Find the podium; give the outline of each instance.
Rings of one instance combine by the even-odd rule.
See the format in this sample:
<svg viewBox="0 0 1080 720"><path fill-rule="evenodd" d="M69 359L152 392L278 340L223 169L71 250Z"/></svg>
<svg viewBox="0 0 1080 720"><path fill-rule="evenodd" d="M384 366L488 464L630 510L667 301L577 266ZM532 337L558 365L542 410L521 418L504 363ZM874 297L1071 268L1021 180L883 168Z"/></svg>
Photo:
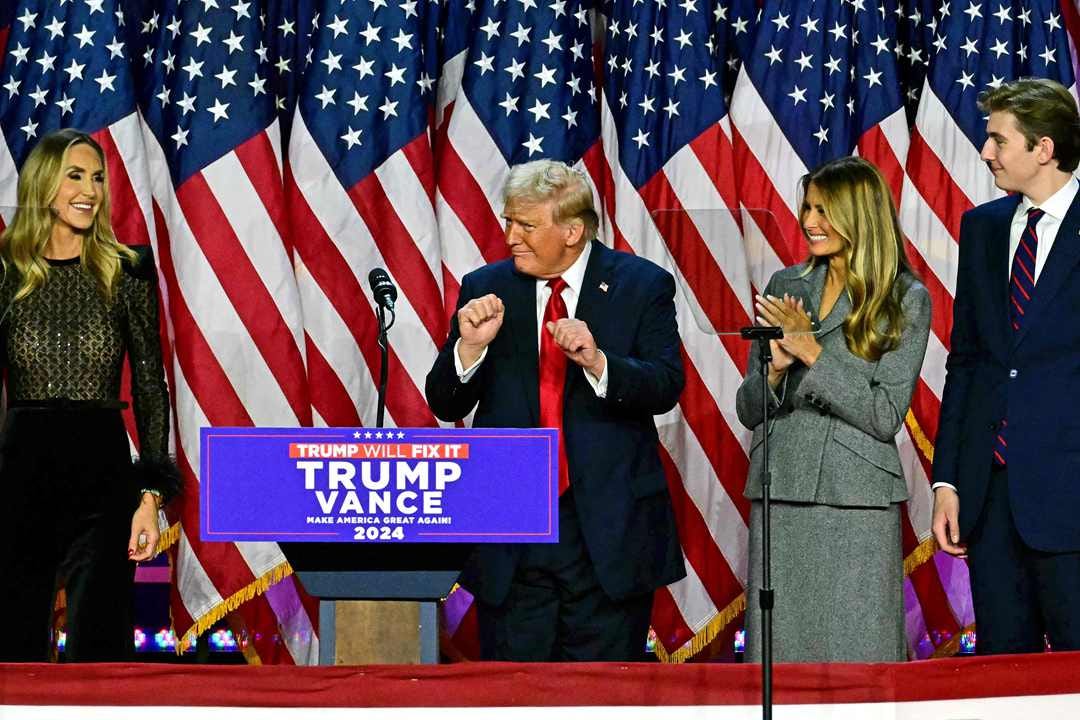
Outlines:
<svg viewBox="0 0 1080 720"><path fill-rule="evenodd" d="M424 543L407 545L352 545L337 543L280 543L282 549L307 592L319 600L319 665L389 663L413 663L436 664L439 659L439 631L437 602L450 592L471 549L471 544Z"/></svg>
<svg viewBox="0 0 1080 720"><path fill-rule="evenodd" d="M439 656L438 600L447 597L475 543L550 543L558 541L558 431L544 428L389 428L213 428L201 429L200 536L203 541L277 541L308 593L320 600L320 664L437 663Z"/></svg>

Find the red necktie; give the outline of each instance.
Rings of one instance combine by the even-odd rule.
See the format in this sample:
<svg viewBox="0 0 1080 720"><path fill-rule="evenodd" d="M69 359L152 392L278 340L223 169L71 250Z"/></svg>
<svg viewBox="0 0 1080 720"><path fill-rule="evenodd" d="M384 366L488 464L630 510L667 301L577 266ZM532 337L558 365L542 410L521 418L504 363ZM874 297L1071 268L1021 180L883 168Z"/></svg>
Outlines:
<svg viewBox="0 0 1080 720"><path fill-rule="evenodd" d="M551 295L546 306L540 331L539 382L540 426L559 429L559 492L560 496L569 486L569 477L563 433L563 409L564 389L567 365L567 357L557 345L552 335L547 329L547 324L568 317L567 308L561 297L561 293L567 286L566 281L560 277L548 281L548 285L551 289Z"/></svg>
<svg viewBox="0 0 1080 720"><path fill-rule="evenodd" d="M1009 319L1014 332L1019 332L1025 324L1027 307L1035 291L1035 262L1038 244L1036 229L1039 222L1046 213L1042 210L1034 207L1027 211L1028 217L1026 226L1014 255L1010 276L1009 297ZM1006 465L1008 444L1006 437L1007 418L1000 421L999 431L995 440L993 454L994 462L1002 466Z"/></svg>

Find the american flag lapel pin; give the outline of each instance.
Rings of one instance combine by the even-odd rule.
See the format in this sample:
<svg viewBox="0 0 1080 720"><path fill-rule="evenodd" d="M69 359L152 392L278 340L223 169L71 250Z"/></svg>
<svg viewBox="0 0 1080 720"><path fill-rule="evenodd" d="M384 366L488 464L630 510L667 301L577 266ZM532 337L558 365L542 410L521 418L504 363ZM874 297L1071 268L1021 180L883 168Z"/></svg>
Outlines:
<svg viewBox="0 0 1080 720"><path fill-rule="evenodd" d="M605 282L601 282L599 285L599 289L603 292L606 293L608 290L609 285Z"/></svg>

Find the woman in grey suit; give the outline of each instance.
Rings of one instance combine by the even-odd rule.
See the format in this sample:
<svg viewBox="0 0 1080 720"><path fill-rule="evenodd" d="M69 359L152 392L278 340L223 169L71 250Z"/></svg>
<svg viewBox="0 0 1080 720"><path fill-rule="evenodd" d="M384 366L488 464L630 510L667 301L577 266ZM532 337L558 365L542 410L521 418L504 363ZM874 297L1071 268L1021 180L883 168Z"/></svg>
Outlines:
<svg viewBox="0 0 1080 720"><path fill-rule="evenodd" d="M763 370L755 352L736 398L739 421L754 431L746 496L752 500L747 639L749 659L760 661L761 496L763 420L761 372L767 372L772 490L772 579L775 590L774 647L776 661L900 661L906 659L902 587L901 510L908 493L894 436L902 428L926 348L931 312L929 295L909 268L890 190L876 167L859 158L847 157L826 164L804 177L800 220L811 254L806 262L775 273L756 303L759 323L784 327L786 338L771 342L773 361Z"/></svg>

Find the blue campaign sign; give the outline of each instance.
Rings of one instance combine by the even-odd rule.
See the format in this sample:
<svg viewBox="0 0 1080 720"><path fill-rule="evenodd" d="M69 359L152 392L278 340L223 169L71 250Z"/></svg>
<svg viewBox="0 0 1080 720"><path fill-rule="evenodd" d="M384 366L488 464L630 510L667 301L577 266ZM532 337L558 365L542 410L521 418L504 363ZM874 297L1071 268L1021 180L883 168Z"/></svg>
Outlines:
<svg viewBox="0 0 1080 720"><path fill-rule="evenodd" d="M201 539L205 541L371 542L454 542L549 543L558 541L558 435L554 429L322 428L206 428L201 429Z"/></svg>

